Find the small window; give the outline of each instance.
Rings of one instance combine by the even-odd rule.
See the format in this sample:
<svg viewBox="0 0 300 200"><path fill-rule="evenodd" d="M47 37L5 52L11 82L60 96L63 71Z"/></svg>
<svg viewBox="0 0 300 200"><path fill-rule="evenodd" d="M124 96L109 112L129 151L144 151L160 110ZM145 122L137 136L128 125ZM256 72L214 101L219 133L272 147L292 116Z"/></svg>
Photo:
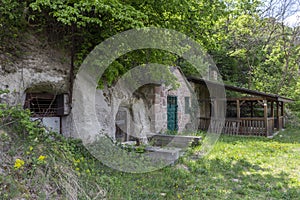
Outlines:
<svg viewBox="0 0 300 200"><path fill-rule="evenodd" d="M185 114L190 114L191 109L190 106L190 97L185 97Z"/></svg>
<svg viewBox="0 0 300 200"><path fill-rule="evenodd" d="M57 95L46 93L27 93L25 102L24 107L25 109L29 109L32 113L33 118L34 117L51 117L60 116L64 115L64 96L62 95Z"/></svg>

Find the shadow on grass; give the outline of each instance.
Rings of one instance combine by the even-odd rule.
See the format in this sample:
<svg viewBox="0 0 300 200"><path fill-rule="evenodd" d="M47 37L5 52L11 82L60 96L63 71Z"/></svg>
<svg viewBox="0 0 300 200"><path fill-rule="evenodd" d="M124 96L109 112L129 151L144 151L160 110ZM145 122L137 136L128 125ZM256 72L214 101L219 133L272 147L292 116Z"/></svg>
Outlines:
<svg viewBox="0 0 300 200"><path fill-rule="evenodd" d="M286 129L278 133L272 138L268 138L260 136L234 136L222 135L222 136L219 140L227 143L237 143L235 142L240 141L242 142L246 140L249 141L260 141L265 142L276 141L280 143L292 143L290 144L300 143L300 126L299 129L294 129L296 128L290 129Z"/></svg>
<svg viewBox="0 0 300 200"><path fill-rule="evenodd" d="M192 156L187 156L180 158L176 165L165 167L161 169L147 173L136 174L120 172L104 166L98 162L98 176L91 177L90 182L97 183L107 190L107 199L297 199L300 195L300 181L291 175L291 168L286 164L287 168L281 168L277 170L279 166L276 159L283 159L275 156L286 155L286 150L290 156L294 155L288 150L280 148L286 144L298 144L297 138L299 138L297 130L286 130L272 139L260 137L245 137L223 136L220 139L220 143L216 145L217 149L213 151L209 157L201 159L192 159ZM105 147L105 156L109 156L113 160L121 160L122 155L115 156L111 156ZM140 167L138 163L132 163L128 162L128 167L136 169ZM293 162L298 162L294 158Z"/></svg>
<svg viewBox="0 0 300 200"><path fill-rule="evenodd" d="M131 174L118 172L111 174L112 181L111 184L107 185L109 193L108 195L109 199L228 199L297 199L300 195L300 187L294 186L295 180L291 179L288 173L283 172L278 174L273 174L270 169L263 168L259 165L253 164L244 159L235 160L231 159L227 159L223 160L218 158L212 159L189 160L189 158L182 158L176 166L167 167L157 171L143 174Z"/></svg>
<svg viewBox="0 0 300 200"><path fill-rule="evenodd" d="M297 199L300 195L300 187L292 187L293 181L285 171L278 174L273 173L272 169L264 168L259 165L250 163L245 159L239 159L237 160L232 157L227 159L222 160L219 158L208 160L199 160L192 171L193 174L203 174L197 177L204 180L204 185L200 187L202 191L206 191L205 195L218 198L228 198L255 199L263 197L264 198L287 199ZM212 188L208 190L208 192L206 188ZM204 194L202 192L198 195Z"/></svg>
<svg viewBox="0 0 300 200"><path fill-rule="evenodd" d="M298 129L294 128L285 129L285 130L279 132L273 139L275 141L277 141L281 143L285 143L300 144L300 126Z"/></svg>

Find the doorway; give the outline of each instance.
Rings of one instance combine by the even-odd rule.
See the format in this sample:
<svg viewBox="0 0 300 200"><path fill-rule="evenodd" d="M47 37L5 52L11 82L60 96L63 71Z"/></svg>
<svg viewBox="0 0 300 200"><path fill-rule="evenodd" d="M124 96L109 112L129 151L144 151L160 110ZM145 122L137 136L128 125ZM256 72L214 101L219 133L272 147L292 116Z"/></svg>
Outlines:
<svg viewBox="0 0 300 200"><path fill-rule="evenodd" d="M178 129L178 120L177 113L178 109L177 96L168 96L167 99L167 124L168 130L173 131L177 131Z"/></svg>

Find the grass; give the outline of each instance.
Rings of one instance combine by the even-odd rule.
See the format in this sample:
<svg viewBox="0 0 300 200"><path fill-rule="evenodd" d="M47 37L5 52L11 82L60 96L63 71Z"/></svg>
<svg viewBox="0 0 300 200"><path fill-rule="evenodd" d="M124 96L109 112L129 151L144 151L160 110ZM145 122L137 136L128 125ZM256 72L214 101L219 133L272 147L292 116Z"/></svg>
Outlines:
<svg viewBox="0 0 300 200"><path fill-rule="evenodd" d="M26 140L22 145L12 143L6 155L7 159L4 166L0 166L2 171L8 173L0 173L0 199L45 199L51 197L55 199L67 199L66 194L76 196L80 199L126 199L299 199L300 193L300 131L296 129L289 129L279 133L274 139L254 137L243 137L221 136L211 153L204 158L196 158L199 147L193 148L175 164L153 172L138 174L120 172L109 168L103 165L82 148L81 143L60 139L56 142L52 140L48 143L35 141L35 148L32 153L28 154L28 149L31 145L31 141ZM23 159L27 164L30 160L30 165L24 165L23 171L13 169L15 158ZM38 163L33 157L37 157L42 154L46 156L45 163ZM54 190L56 196L50 196Z"/></svg>
<svg viewBox="0 0 300 200"><path fill-rule="evenodd" d="M116 173L112 175L116 181L111 185L107 185L109 199L298 199L300 195L300 133L298 129L282 131L279 135L272 139L252 137L238 137L222 136L210 155L202 159L192 159L191 154L196 154L199 147L191 150L190 155L182 158L175 166L168 167L161 170L145 174L130 174Z"/></svg>

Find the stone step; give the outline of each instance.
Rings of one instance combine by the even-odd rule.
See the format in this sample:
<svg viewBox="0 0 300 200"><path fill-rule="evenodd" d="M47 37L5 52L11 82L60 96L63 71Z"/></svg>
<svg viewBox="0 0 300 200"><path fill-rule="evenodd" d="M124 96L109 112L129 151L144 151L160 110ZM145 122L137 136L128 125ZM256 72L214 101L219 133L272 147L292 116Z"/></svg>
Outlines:
<svg viewBox="0 0 300 200"><path fill-rule="evenodd" d="M191 136L173 135L156 134L154 135L148 136L148 138L150 142L154 146L164 147L164 146L181 148L184 149L190 146L191 145L199 145L202 138L199 136Z"/></svg>
<svg viewBox="0 0 300 200"><path fill-rule="evenodd" d="M146 152L145 154L149 157L157 161L162 161L169 164L173 163L178 159L181 154L180 153L181 149L179 148L164 148L150 146L145 148Z"/></svg>

